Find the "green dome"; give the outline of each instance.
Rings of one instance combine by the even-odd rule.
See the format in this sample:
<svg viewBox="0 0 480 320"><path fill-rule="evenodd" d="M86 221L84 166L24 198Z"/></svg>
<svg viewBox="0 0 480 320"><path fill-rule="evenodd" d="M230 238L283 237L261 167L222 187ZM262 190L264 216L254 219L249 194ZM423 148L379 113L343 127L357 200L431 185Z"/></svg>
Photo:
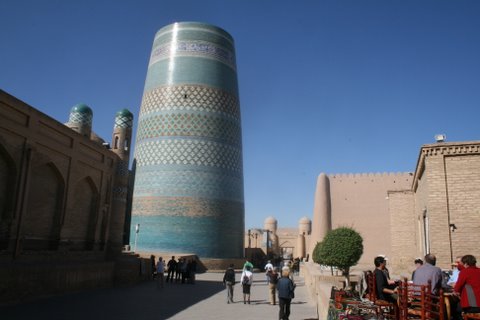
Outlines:
<svg viewBox="0 0 480 320"><path fill-rule="evenodd" d="M93 115L92 109L85 104L81 103L80 103L76 105L71 109L71 113L77 113L88 114Z"/></svg>
<svg viewBox="0 0 480 320"><path fill-rule="evenodd" d="M133 114L127 109L123 109L121 110L116 113L116 117L126 117L133 118Z"/></svg>

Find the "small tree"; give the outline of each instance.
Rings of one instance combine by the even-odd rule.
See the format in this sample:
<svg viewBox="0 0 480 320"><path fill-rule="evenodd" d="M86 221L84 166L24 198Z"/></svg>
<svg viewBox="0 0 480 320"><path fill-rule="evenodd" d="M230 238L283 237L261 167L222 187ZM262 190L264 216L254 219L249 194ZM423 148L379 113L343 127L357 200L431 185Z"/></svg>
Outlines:
<svg viewBox="0 0 480 320"><path fill-rule="evenodd" d="M346 285L349 286L349 275L350 267L356 265L363 253L363 240L360 234L352 228L346 227L340 227L327 233L322 242L317 243L313 252L313 261L320 264L335 267L341 270L346 280Z"/></svg>

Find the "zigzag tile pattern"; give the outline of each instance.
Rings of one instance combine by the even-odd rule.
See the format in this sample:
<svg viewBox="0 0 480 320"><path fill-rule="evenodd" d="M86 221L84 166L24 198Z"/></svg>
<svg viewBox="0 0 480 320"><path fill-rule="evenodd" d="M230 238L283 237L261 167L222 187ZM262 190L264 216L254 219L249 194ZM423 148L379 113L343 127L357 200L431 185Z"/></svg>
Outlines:
<svg viewBox="0 0 480 320"><path fill-rule="evenodd" d="M242 163L241 150L235 147L210 141L178 139L176 140L157 140L145 142L137 145L136 151L137 167L153 165L186 165L212 167L221 168L229 171L242 172Z"/></svg>
<svg viewBox="0 0 480 320"><path fill-rule="evenodd" d="M163 111L172 111L176 110L185 111L199 111L219 113L224 116L233 118L240 121L240 112L238 99L233 95L225 91L214 88L197 85L173 85L159 87L145 93L143 97L139 121L142 121L142 118L152 113L157 113Z"/></svg>
<svg viewBox="0 0 480 320"><path fill-rule="evenodd" d="M153 115L149 117L143 117L139 125L139 129L137 132L137 141L139 142L145 139L150 139L160 137L173 137L177 136L204 137L215 139L219 139L229 144L240 146L241 142L241 130L238 121L232 121L216 115L209 114L181 113L168 113L164 114Z"/></svg>

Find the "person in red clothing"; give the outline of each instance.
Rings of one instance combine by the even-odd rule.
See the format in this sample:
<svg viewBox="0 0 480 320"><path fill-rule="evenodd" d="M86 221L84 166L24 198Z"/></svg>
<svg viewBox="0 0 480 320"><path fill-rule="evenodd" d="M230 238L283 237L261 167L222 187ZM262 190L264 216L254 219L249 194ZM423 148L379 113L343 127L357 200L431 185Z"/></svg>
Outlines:
<svg viewBox="0 0 480 320"><path fill-rule="evenodd" d="M466 255L462 257L462 262L464 265L464 269L460 271L459 276L454 288L454 294L460 295L460 301L462 309L465 313L480 313L480 268L476 268L476 258L472 255Z"/></svg>

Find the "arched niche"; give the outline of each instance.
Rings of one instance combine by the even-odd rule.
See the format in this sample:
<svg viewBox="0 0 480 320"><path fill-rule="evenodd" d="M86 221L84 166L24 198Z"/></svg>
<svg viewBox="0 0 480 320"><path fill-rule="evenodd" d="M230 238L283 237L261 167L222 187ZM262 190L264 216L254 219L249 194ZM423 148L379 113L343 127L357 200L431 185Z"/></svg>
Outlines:
<svg viewBox="0 0 480 320"><path fill-rule="evenodd" d="M8 243L10 236L10 232L13 219L13 212L15 189L16 189L17 171L15 163L2 144L0 140L0 250L4 250L8 247Z"/></svg>
<svg viewBox="0 0 480 320"><path fill-rule="evenodd" d="M72 205L68 214L68 220L67 222L70 230L71 250L92 250L95 239L95 232L97 216L99 194L98 189L93 181L89 176L77 182L74 188L73 201Z"/></svg>
<svg viewBox="0 0 480 320"><path fill-rule="evenodd" d="M52 162L46 164L32 167L29 186L28 196L25 213L22 222L22 246L23 250L57 250L60 231L60 220L65 189L65 182L60 172Z"/></svg>

